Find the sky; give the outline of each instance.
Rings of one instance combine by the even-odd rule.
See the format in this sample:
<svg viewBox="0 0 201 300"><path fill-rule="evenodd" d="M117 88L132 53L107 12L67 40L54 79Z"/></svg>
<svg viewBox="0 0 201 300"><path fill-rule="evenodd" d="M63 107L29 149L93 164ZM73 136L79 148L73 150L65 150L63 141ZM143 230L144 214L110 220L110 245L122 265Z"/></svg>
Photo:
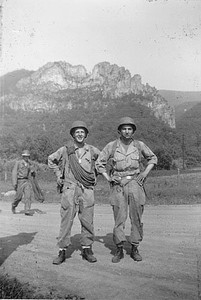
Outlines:
<svg viewBox="0 0 201 300"><path fill-rule="evenodd" d="M101 62L107 61L129 70L133 77L136 73L141 75L143 84L147 83L158 90L162 89L182 91L201 91L201 0L0 0L2 4L1 29L1 66L0 70L1 76L9 72L20 69L37 70L48 62L65 61L73 65L84 65L88 72L92 72L94 66Z"/></svg>

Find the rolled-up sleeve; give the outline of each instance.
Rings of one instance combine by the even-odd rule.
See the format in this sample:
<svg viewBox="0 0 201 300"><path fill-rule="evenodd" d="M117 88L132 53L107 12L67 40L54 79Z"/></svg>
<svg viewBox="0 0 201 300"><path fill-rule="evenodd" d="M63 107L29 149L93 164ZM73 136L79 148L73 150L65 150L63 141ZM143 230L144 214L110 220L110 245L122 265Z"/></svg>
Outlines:
<svg viewBox="0 0 201 300"><path fill-rule="evenodd" d="M107 171L106 168L107 163L111 153L113 144L115 142L110 142L110 143L105 146L105 147L100 153L96 162L96 167L97 171L101 174Z"/></svg>
<svg viewBox="0 0 201 300"><path fill-rule="evenodd" d="M139 141L141 150L141 152L143 156L147 161L147 164L154 164L156 165L158 160L157 159L156 155L154 154L150 148L141 141Z"/></svg>
<svg viewBox="0 0 201 300"><path fill-rule="evenodd" d="M63 153L64 147L59 148L56 152L55 152L48 156L48 165L51 170L52 168L55 174L56 174L57 178L60 178L62 175L61 171L59 166L61 162L63 157Z"/></svg>

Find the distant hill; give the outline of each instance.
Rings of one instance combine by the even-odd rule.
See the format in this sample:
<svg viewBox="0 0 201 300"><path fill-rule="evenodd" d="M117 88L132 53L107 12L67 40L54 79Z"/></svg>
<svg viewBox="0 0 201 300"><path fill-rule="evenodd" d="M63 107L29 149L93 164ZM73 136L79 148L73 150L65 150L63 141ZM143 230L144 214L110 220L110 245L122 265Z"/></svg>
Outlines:
<svg viewBox="0 0 201 300"><path fill-rule="evenodd" d="M192 108L196 106L196 105L200 103L200 102L193 101L191 102L185 102L180 104L175 107L175 117L176 121L177 121L182 118L183 118L185 113Z"/></svg>
<svg viewBox="0 0 201 300"><path fill-rule="evenodd" d="M178 130L182 130L186 135L191 135L192 137L195 133L199 135L201 139L201 102L198 102L197 104L185 111L183 115L177 121L177 128Z"/></svg>
<svg viewBox="0 0 201 300"><path fill-rule="evenodd" d="M183 138L183 145L184 149L185 157L188 157L188 161L189 161L193 162L196 166L197 161L201 159L197 159L199 157L201 158L201 102L199 102L187 110L177 119L176 120L176 124L177 132L180 137L181 141Z"/></svg>
<svg viewBox="0 0 201 300"><path fill-rule="evenodd" d="M175 107L179 105L187 102L188 103L193 102L196 104L197 102L201 102L201 91L197 92L191 91L193 92L183 91L185 92L181 91L163 90L159 90L160 95L164 97L172 107Z"/></svg>
<svg viewBox="0 0 201 300"><path fill-rule="evenodd" d="M32 74L33 72L34 71L30 71L23 69L19 69L21 70L16 70L12 72L10 72L0 77L0 94L1 96L9 93L13 91L14 88L15 90L15 86L19 80Z"/></svg>

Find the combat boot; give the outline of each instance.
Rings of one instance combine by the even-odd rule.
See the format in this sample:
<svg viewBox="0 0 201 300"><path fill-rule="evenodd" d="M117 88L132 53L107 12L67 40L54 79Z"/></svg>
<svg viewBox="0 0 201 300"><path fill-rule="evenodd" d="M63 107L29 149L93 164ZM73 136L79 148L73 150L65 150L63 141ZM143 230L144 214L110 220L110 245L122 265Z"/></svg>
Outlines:
<svg viewBox="0 0 201 300"><path fill-rule="evenodd" d="M91 248L91 247L89 248L83 248L82 253L82 258L86 260L91 263L93 263L97 261L98 260L94 257L93 252Z"/></svg>
<svg viewBox="0 0 201 300"><path fill-rule="evenodd" d="M121 262L120 261L123 257L124 259L123 246L117 246L117 249L115 254L113 258L112 257L112 262L115 263Z"/></svg>
<svg viewBox="0 0 201 300"><path fill-rule="evenodd" d="M53 264L58 265L64 262L65 260L65 250L67 249L61 249L63 250L59 250L59 253L57 257L53 260Z"/></svg>
<svg viewBox="0 0 201 300"><path fill-rule="evenodd" d="M140 254L139 253L137 246L133 245L132 244L131 255L130 253L131 258L135 261L142 261L142 258Z"/></svg>
<svg viewBox="0 0 201 300"><path fill-rule="evenodd" d="M33 213L29 211L25 211L25 215L28 216L33 216Z"/></svg>
<svg viewBox="0 0 201 300"><path fill-rule="evenodd" d="M12 204L11 209L13 214L16 214L15 206Z"/></svg>

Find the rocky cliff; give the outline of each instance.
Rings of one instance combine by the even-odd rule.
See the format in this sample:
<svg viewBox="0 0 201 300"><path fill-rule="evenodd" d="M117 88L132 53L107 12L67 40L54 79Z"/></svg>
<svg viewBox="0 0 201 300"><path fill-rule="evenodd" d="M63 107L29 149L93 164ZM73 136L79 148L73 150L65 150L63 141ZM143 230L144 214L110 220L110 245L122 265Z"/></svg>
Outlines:
<svg viewBox="0 0 201 300"><path fill-rule="evenodd" d="M112 65L108 62L103 62L95 65L91 73L88 73L85 67L81 65L73 66L70 64L62 61L58 62L48 63L36 71L18 81L12 93L10 93L1 98L1 102L15 110L41 111L39 110L54 111L64 109L71 109L77 105L72 93L76 93L77 97L84 92L88 94L97 92L100 96L99 105L103 105L107 106L107 101L109 102L124 96L132 94L142 96L144 100L138 100L140 104L149 107L155 116L163 121L172 128L175 128L175 116L174 109L168 105L168 102L159 93L155 87L152 87L148 84L144 85L141 81L141 76L137 74L132 77L129 71L124 68L116 65ZM87 96L83 101L83 106L91 105L87 101ZM82 103L82 97L79 102ZM98 103L92 103L96 105Z"/></svg>

